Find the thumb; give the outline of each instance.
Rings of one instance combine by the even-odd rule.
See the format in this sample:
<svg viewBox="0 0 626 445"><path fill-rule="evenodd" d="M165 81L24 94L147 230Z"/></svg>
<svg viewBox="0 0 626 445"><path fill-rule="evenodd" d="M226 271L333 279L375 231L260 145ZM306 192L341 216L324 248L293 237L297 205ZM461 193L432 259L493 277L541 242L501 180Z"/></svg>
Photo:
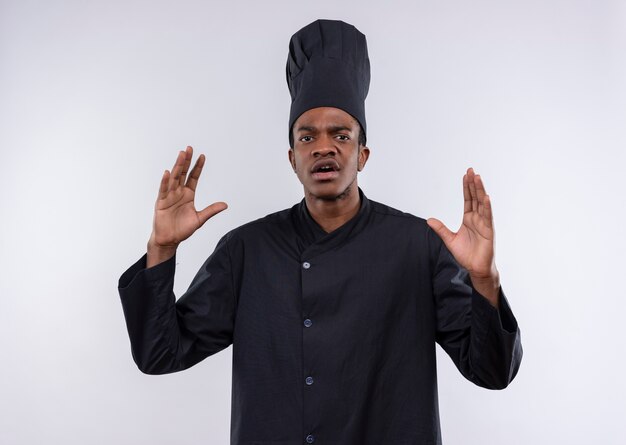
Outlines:
<svg viewBox="0 0 626 445"><path fill-rule="evenodd" d="M450 230L439 220L435 218L428 218L427 223L440 237L443 241L446 246L450 244L454 238L456 234Z"/></svg>
<svg viewBox="0 0 626 445"><path fill-rule="evenodd" d="M217 202L208 206L201 211L197 212L200 223L200 227L209 219L218 213L226 209L229 206L224 202Z"/></svg>

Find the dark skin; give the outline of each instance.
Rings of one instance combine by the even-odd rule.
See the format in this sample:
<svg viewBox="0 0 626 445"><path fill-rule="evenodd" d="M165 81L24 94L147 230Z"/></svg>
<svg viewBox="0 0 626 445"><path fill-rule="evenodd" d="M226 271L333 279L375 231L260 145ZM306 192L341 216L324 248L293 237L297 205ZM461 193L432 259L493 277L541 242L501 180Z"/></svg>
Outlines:
<svg viewBox="0 0 626 445"><path fill-rule="evenodd" d="M340 227L358 213L360 205L357 173L363 169L369 157L369 148L359 144L358 139L360 128L359 123L351 115L340 109L328 107L322 107L309 110L301 115L295 122L292 130L294 135L294 147L288 150L290 164L303 186L306 204L313 219L328 233ZM328 178L321 178L314 171L316 166L325 159L332 160L335 174Z"/></svg>
<svg viewBox="0 0 626 445"><path fill-rule="evenodd" d="M307 207L312 217L328 233L340 227L357 214L360 204L357 175L364 167L370 155L369 148L358 143L359 123L340 108L322 107L309 110L300 116L294 125L294 147L289 150L289 161L303 186ZM441 238L458 263L468 270L473 287L495 307L499 307L500 278L495 263L495 233L490 199L485 190L481 177L469 167L463 178L464 211L462 225L455 234L440 221L431 217L426 222ZM180 243L189 237L211 217L227 208L225 202L216 202L199 211L195 207L195 190L206 158L201 154L190 172L193 149L188 146L185 151L180 151L171 173L167 169L163 174L155 207L153 230L147 248L147 267L152 267L172 257ZM332 172L321 173L315 169L320 162L331 165Z"/></svg>

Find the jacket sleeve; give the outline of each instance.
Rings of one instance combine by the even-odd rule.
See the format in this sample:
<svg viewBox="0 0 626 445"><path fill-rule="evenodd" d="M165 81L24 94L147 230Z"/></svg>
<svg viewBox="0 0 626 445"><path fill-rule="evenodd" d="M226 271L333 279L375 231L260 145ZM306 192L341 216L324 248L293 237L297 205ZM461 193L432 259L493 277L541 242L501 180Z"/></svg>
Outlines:
<svg viewBox="0 0 626 445"><path fill-rule="evenodd" d="M198 271L187 290L177 302L173 291L175 268L175 256L151 268L146 268L146 254L120 276L118 287L130 341L132 356L139 369L146 374L162 374L176 372L189 368L205 358L222 350L232 343L235 313L235 301L228 244L226 235L218 243L215 250Z"/></svg>
<svg viewBox="0 0 626 445"><path fill-rule="evenodd" d="M493 307L490 302L473 288L468 271L459 264L436 233L429 228L429 242L431 254L433 293L435 299L436 317L436 340L451 358L464 377L482 387L490 389L503 389L513 380L519 369L523 353L521 342L520 329L501 286L499 308Z"/></svg>

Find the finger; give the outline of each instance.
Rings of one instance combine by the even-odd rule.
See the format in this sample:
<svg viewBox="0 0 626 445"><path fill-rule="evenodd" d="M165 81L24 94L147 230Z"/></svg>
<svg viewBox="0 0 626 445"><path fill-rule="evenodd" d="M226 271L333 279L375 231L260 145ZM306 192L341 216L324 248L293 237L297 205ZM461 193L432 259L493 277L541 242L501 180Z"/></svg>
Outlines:
<svg viewBox="0 0 626 445"><path fill-rule="evenodd" d="M483 218L486 225L491 229L493 229L493 214L492 210L491 201L489 195L485 195L483 202L484 202L484 211Z"/></svg>
<svg viewBox="0 0 626 445"><path fill-rule="evenodd" d="M187 146L185 152L185 158L183 166L179 180L179 185L184 186L189 168L192 158L193 154L193 150L191 146Z"/></svg>
<svg viewBox="0 0 626 445"><path fill-rule="evenodd" d="M187 180L186 186L190 188L191 190L195 191L200 176L205 162L205 157L202 153L198 158L194 167L191 171Z"/></svg>
<svg viewBox="0 0 626 445"><path fill-rule="evenodd" d="M482 178L479 174L476 174L474 182L475 188L477 195L478 199L481 203L486 195L486 191L483 183Z"/></svg>
<svg viewBox="0 0 626 445"><path fill-rule="evenodd" d="M479 175L475 175L475 181L474 181L478 204L478 211L481 216L484 216L484 201L486 194L482 179Z"/></svg>
<svg viewBox="0 0 626 445"><path fill-rule="evenodd" d="M170 172L166 169L162 177L159 189L158 198L159 199L163 199L167 196L169 180L170 178Z"/></svg>
<svg viewBox="0 0 626 445"><path fill-rule="evenodd" d="M435 218L428 218L427 221L428 225L437 233L443 241L446 246L450 244L456 235L455 233L451 231L439 220Z"/></svg>
<svg viewBox="0 0 626 445"><path fill-rule="evenodd" d="M464 213L467 213L472 211L472 203L470 191L469 187L468 176L466 173L463 177L463 184L464 206Z"/></svg>
<svg viewBox="0 0 626 445"><path fill-rule="evenodd" d="M218 213L224 210L229 206L224 202L217 202L208 206L204 209L198 212L198 217L202 226L205 222L209 219Z"/></svg>
<svg viewBox="0 0 626 445"><path fill-rule="evenodd" d="M169 185L169 189L172 190L176 189L179 184L180 180L180 176L184 165L186 155L184 151L179 151L177 158L171 172Z"/></svg>
<svg viewBox="0 0 626 445"><path fill-rule="evenodd" d="M475 175L473 169L470 167L468 170L468 180L471 197L472 209L472 211L477 212L478 208L478 204L475 185L474 182L474 177Z"/></svg>

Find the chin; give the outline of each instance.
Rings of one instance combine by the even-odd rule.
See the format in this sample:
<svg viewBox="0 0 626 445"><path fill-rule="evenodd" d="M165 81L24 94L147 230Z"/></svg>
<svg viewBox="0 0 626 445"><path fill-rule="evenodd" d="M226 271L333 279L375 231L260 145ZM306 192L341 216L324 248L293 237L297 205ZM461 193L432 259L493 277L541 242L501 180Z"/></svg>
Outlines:
<svg viewBox="0 0 626 445"><path fill-rule="evenodd" d="M307 193L313 196L318 199L322 200L331 201L335 201L343 199L347 197L350 193L352 189L352 184L350 184L346 187L342 187L335 184L330 183L328 184L316 184L316 186L308 188Z"/></svg>

